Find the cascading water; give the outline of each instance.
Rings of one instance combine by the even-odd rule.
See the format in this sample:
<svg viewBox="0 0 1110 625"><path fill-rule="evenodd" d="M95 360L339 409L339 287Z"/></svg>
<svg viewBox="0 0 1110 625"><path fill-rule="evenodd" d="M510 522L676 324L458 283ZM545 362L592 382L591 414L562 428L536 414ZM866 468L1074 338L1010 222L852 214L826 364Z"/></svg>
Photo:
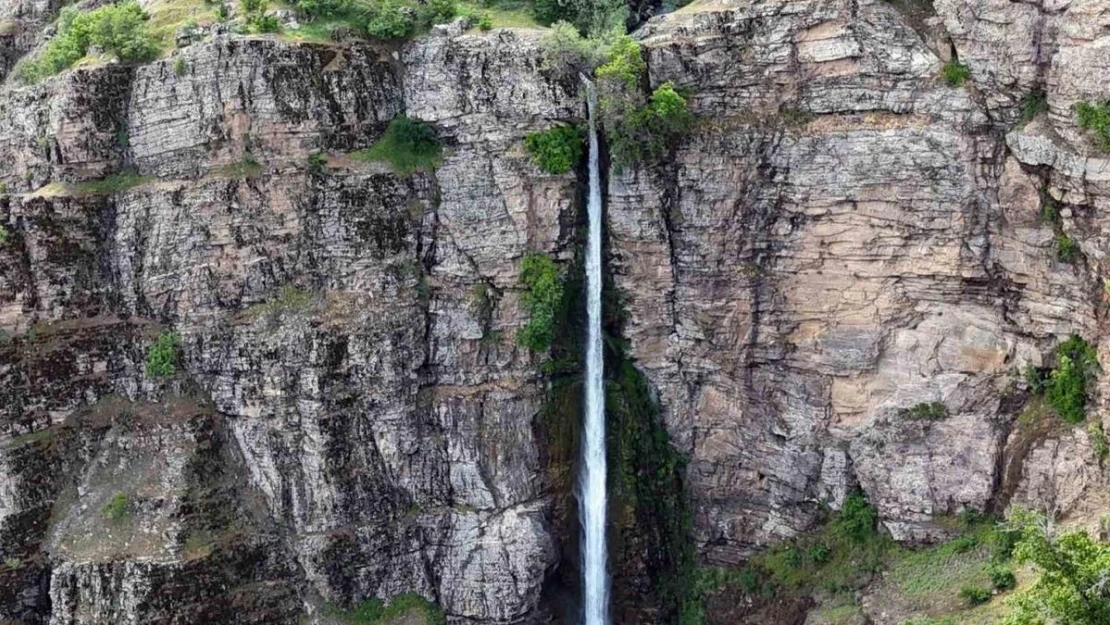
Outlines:
<svg viewBox="0 0 1110 625"><path fill-rule="evenodd" d="M588 205L589 233L586 258L588 334L587 338L583 464L579 487L579 501L584 537L583 564L584 574L584 625L607 625L609 584L607 571L606 528L606 483L607 469L605 435L605 402L603 382L603 356L601 330L602 312L602 253L601 248L602 204L598 140L596 122L596 92L592 83L583 76L587 94L589 125L589 182Z"/></svg>

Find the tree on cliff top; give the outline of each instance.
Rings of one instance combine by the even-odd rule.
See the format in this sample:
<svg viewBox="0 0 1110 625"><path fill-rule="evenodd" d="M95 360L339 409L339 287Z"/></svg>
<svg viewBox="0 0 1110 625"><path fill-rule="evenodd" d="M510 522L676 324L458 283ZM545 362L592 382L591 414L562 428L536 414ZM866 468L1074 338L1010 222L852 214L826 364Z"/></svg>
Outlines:
<svg viewBox="0 0 1110 625"><path fill-rule="evenodd" d="M37 59L26 62L20 67L19 75L25 81L34 82L59 72L71 66L87 54L90 48L96 47L124 62L134 62L148 60L157 55L158 48L147 26L148 16L136 1L129 1L103 6L84 13L71 5L62 9L58 22L57 33Z"/></svg>

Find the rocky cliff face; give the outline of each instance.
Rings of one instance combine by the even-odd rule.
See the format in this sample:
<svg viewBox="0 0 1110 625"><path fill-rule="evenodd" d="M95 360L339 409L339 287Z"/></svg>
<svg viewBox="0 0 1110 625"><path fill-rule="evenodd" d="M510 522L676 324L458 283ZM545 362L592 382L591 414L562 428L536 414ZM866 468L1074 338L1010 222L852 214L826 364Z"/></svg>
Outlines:
<svg viewBox="0 0 1110 625"><path fill-rule="evenodd" d="M520 303L519 260L531 249L568 261L574 256L581 186L576 177L543 175L519 148L522 135L585 114L575 79L541 69L540 32L521 29L469 34L452 25L404 46L296 44L270 38L221 35L183 49L181 69L168 62L72 70L39 86L0 89L0 221L10 234L0 261L0 621L30 624L330 622L337 607L413 591L441 605L452 623L547 623L561 608L543 593L573 561L566 502L571 479L540 413L550 383L533 355L512 340L527 317ZM1104 0L1034 3L937 0L935 8L882 2L702 0L639 29L653 86L669 80L690 89L699 127L662 165L610 172L607 196L609 264L630 315L624 329L637 364L651 383L673 444L689 458L685 477L700 561L726 565L811 527L822 504L838 506L849 489L861 487L897 540L928 541L944 535L941 516L1023 502L1089 522L1101 514L1103 475L1085 428L1018 428L1023 365L1040 365L1060 339L1075 331L1109 354L1103 326L1107 244L1099 209L1110 208L1110 163L1075 126L1074 102L1106 99L1110 13ZM400 112L432 122L449 147L439 168L406 176L343 154L369 145ZM22 4L0 7L0 74L29 49L57 7ZM160 332L181 335L182 374L161 383L143 374L146 350ZM1041 220L1042 195L1062 206L1059 228L1083 251L1074 263L1057 259L1054 228ZM903 419L901 410L941 401L952 416L928 423ZM970 68L970 82L953 88L937 77L953 54ZM1021 124L1021 100L1043 92L1048 112ZM309 165L314 150L330 154L323 167Z"/></svg>

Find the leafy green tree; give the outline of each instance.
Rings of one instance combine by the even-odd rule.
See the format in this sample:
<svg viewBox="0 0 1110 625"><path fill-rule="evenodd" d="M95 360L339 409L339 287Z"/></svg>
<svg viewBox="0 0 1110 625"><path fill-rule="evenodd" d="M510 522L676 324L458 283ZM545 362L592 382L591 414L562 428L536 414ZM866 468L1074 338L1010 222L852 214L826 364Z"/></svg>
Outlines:
<svg viewBox="0 0 1110 625"><path fill-rule="evenodd" d="M414 34L416 25L415 20L415 12L408 6L396 0L385 0L375 7L366 26L367 33L374 38L385 40L395 40L406 39Z"/></svg>
<svg viewBox="0 0 1110 625"><path fill-rule="evenodd" d="M1012 522L1020 531L1020 537L1014 551L1015 560L1022 563L1032 563L1040 572L1040 577L1029 587L1018 591L1009 601L1013 612L1003 621L1004 625L1104 625L1110 622L1110 545L1093 539L1085 531L1079 530L1056 534L1051 522L1042 517L1023 510L1014 510Z"/></svg>
<svg viewBox="0 0 1110 625"><path fill-rule="evenodd" d="M122 3L105 5L90 11L81 11L72 5L62 9L59 17L56 35L47 45L39 58L25 63L20 67L20 77L27 81L33 82L64 70L86 55L90 47L94 46L124 62L136 62L148 60L157 55L158 48L147 27L148 16L136 1L130 0Z"/></svg>
<svg viewBox="0 0 1110 625"><path fill-rule="evenodd" d="M584 140L585 136L582 130L576 126L555 126L548 130L527 135L524 140L525 147L531 156L533 161L541 170L554 174L562 174L572 169L581 159L584 152Z"/></svg>

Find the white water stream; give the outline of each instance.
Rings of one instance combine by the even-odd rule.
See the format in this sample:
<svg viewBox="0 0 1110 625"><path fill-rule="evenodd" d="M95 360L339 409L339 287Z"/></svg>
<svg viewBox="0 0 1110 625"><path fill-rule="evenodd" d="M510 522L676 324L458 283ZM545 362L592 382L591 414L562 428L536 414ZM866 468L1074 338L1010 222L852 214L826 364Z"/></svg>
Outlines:
<svg viewBox="0 0 1110 625"><path fill-rule="evenodd" d="M585 389L585 415L583 453L583 469L580 476L579 501L583 531L584 625L608 625L609 580L607 571L606 520L607 497L606 490L607 465L605 435L605 399L603 373L603 354L601 330L602 316L602 201L596 116L597 98L594 86L588 79L583 78L587 90L589 125L589 182L588 205L589 230L586 256L588 326Z"/></svg>

